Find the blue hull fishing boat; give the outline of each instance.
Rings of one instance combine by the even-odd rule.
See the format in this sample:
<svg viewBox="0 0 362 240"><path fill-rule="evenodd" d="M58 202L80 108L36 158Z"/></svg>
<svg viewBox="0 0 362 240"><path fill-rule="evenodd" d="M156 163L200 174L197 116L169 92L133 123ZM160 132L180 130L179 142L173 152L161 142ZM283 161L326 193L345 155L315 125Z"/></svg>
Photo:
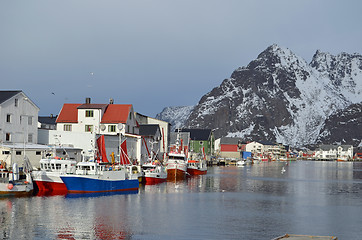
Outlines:
<svg viewBox="0 0 362 240"><path fill-rule="evenodd" d="M60 176L66 186L69 193L89 193L104 192L127 191L138 190L139 186L139 182L138 179L129 179L127 175L127 171L124 167L114 168L106 167L106 165L103 165L96 162L81 162L77 164L77 169L75 174L71 175L66 175Z"/></svg>

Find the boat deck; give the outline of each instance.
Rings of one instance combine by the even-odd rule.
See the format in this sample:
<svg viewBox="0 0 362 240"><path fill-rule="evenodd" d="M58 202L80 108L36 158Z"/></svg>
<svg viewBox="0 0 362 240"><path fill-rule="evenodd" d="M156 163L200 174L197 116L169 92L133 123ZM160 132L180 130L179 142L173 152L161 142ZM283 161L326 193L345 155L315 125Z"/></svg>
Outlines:
<svg viewBox="0 0 362 240"><path fill-rule="evenodd" d="M338 238L333 236L320 236L304 235L286 234L285 235L272 239L273 240L281 240L285 239L292 240L326 240L338 240Z"/></svg>

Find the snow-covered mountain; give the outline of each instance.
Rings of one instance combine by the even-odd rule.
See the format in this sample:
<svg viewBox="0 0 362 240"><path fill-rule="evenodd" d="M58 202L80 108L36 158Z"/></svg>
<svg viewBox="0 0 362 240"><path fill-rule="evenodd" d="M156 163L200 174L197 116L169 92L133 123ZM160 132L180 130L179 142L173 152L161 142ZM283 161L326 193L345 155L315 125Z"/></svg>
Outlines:
<svg viewBox="0 0 362 240"><path fill-rule="evenodd" d="M195 106L182 106L178 107L168 107L164 108L162 112L158 114L157 114L155 118L158 119L171 123L171 130L174 131L175 129L183 127L184 124L187 120L190 114L194 107Z"/></svg>
<svg viewBox="0 0 362 240"><path fill-rule="evenodd" d="M333 126L333 119L344 120L333 116L340 114L353 104L358 104L362 102L362 56L358 54L352 54L342 53L336 56L318 51L314 55L310 64L289 50L274 44L261 53L256 59L252 61L245 67L240 67L233 72L230 78L226 79L217 87L202 97L198 104L193 108L184 125L186 127L215 129L215 137L228 136L240 137L246 140L267 140L295 146L302 146L319 142L326 142L331 141L352 144L348 136L331 137L327 138L322 136L334 136L336 132ZM362 136L362 125L357 125L355 130L358 134L354 138L353 142L361 141ZM354 107L354 115L357 119L361 119L361 109ZM348 123L338 127L348 128ZM181 119L174 113L177 119Z"/></svg>

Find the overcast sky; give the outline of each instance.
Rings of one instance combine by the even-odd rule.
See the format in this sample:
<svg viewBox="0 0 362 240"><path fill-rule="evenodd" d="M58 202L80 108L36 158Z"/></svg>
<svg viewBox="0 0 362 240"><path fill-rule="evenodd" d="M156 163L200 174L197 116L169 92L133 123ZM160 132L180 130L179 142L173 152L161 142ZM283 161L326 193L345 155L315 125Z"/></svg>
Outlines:
<svg viewBox="0 0 362 240"><path fill-rule="evenodd" d="M237 68L246 65L256 58L258 54L274 43L288 48L309 62L317 49L334 54L343 52L352 53L362 53L362 1L306 0L267 0L263 1L221 0L150 0L146 1L138 0L42 0L13 0L0 2L0 81L2 90L23 90L40 108L39 115L58 114L64 103L83 103L86 97L91 97L93 103L107 103L111 97L118 104L133 104L135 111L153 117L167 106L187 106L197 104L201 97L217 86Z"/></svg>

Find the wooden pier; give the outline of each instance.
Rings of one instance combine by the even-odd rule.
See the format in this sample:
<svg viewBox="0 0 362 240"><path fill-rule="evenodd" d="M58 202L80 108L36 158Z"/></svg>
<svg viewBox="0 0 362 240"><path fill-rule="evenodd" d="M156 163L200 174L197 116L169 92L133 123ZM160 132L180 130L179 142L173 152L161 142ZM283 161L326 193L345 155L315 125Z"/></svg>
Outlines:
<svg viewBox="0 0 362 240"><path fill-rule="evenodd" d="M283 239L292 240L338 240L338 238L333 236L321 236L305 235L287 234L284 235L273 239L271 240L285 240Z"/></svg>

